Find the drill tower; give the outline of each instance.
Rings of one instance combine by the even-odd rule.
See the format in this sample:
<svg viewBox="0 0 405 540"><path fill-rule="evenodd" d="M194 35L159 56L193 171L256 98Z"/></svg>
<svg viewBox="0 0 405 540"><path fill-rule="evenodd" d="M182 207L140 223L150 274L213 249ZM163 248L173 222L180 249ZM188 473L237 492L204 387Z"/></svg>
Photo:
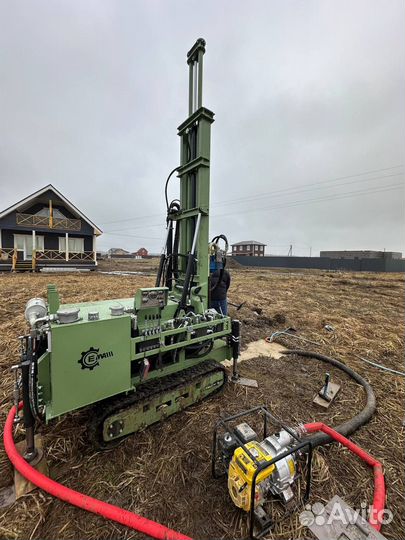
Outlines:
<svg viewBox="0 0 405 540"><path fill-rule="evenodd" d="M209 307L209 252L210 132L214 114L202 106L204 40L199 39L187 54L189 73L189 117L177 128L180 139L180 164L172 173L177 172L180 184L180 199L168 203L166 181L167 227L166 247L160 261L155 287L139 289L131 298L62 305L55 286L49 285L47 300L35 298L28 301L25 313L30 332L21 338L21 362L13 368L16 374L15 401L19 400L20 386L24 393L24 420L27 442L27 460L35 457L34 433L37 425L85 407L88 414L88 432L95 445L104 448L116 443L121 438L171 415L219 391L226 382L226 373L220 361L237 357L239 350L239 326L237 322ZM20 370L22 385L17 381Z"/></svg>

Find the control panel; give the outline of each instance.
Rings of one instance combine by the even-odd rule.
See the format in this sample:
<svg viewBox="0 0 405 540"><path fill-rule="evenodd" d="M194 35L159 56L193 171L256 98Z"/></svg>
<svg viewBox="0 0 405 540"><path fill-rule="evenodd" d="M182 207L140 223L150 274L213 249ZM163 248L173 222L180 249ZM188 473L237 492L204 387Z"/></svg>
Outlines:
<svg viewBox="0 0 405 540"><path fill-rule="evenodd" d="M162 287L160 288L142 288L138 290L135 296L135 309L138 310L153 308L162 308L167 305L168 297L168 287Z"/></svg>

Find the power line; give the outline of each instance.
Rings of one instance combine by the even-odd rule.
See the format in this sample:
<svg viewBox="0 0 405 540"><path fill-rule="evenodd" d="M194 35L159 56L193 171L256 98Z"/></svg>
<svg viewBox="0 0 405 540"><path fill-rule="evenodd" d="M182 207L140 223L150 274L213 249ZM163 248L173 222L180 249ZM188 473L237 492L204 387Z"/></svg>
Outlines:
<svg viewBox="0 0 405 540"><path fill-rule="evenodd" d="M385 178L389 178L399 176L401 176L405 173L397 173L388 175L372 177L373 178L351 180L346 182L341 182L337 184L329 186L323 185L318 187L302 188L296 188L292 191L293 188L288 188L285 190L277 190L266 194L250 196L243 198L238 199L234 199L227 201L222 202L212 205L214 207L228 205L238 204L241 202L250 202L254 201L258 199L264 199L270 197L274 198L281 197L285 195L294 195L298 193L311 192L315 190L330 189L346 185L354 184L360 182L367 182L377 180L382 180ZM285 193L288 189L289 193Z"/></svg>
<svg viewBox="0 0 405 540"><path fill-rule="evenodd" d="M391 167L384 167L380 169L374 169L360 173L343 176L341 176L327 180L323 180L316 182L305 184L300 188L299 186L293 186L279 190L264 193L254 196L254 198L260 198L273 195L279 193L297 190L310 186L326 184L332 182L336 182L339 180L345 180L349 178L353 178L363 176L369 174L397 169L403 167L403 163L399 165L394 165ZM161 214L149 214L146 215L103 222L103 225L108 225L114 223L121 223L129 221L135 221L142 219L161 216ZM240 198L227 200L225 203L217 203L212 206L224 204L233 204L234 201L244 201L248 199L245 197L238 197ZM373 180L365 178L365 182ZM398 175L403 173L397 173Z"/></svg>
<svg viewBox="0 0 405 540"><path fill-rule="evenodd" d="M154 217L160 217L162 216L161 212L160 214L151 214L140 216L128 218L121 219L112 221L104 222L103 221L103 225L111 224L129 221L149 218Z"/></svg>
<svg viewBox="0 0 405 540"><path fill-rule="evenodd" d="M400 183L378 188L362 190L357 190L326 197L308 199L293 201L279 205L245 209L241 211L224 214L214 215L211 217L222 217L233 216L237 214L249 212L257 212L280 209L297 206L321 202L326 202L332 200L342 199L355 197L363 195L367 195L397 190L404 189L404 185ZM112 232L106 232L104 234L122 237L122 236L146 240L161 240L161 237L138 236L126 233Z"/></svg>
<svg viewBox="0 0 405 540"><path fill-rule="evenodd" d="M112 229L111 232L116 232L133 230L140 229L160 227L164 227L164 223L160 223L158 224L148 225L150 224L144 225L133 226L117 229Z"/></svg>
<svg viewBox="0 0 405 540"><path fill-rule="evenodd" d="M395 184L382 188L377 188L370 190L360 190L338 194L331 196L320 198L292 201L292 202L274 206L269 206L257 208L254 207L224 214L213 214L212 217L221 217L232 216L243 213L249 212L253 212L283 208L301 205L314 202L321 202L346 198L350 198L352 196L365 195L369 194L378 193L400 189L404 189L404 184Z"/></svg>
<svg viewBox="0 0 405 540"><path fill-rule="evenodd" d="M161 240L161 238L159 237L155 237L139 236L133 235L126 233L117 233L109 232L105 232L102 234L117 236L123 236L140 239L153 240Z"/></svg>
<svg viewBox="0 0 405 540"><path fill-rule="evenodd" d="M349 178L361 177L371 173L387 171L390 170L403 167L402 163L401 165L366 171L366 172L349 175L338 177L331 179L308 183L301 186L292 186L288 188L284 188L270 192L266 192L261 194L257 194L250 197L256 198L260 198L272 195L276 193L282 193L294 190L305 188L309 186L322 185L327 183L336 182L340 180L345 180ZM368 178L357 180L358 182L365 181L365 182L375 179ZM237 199L232 199L232 201L241 200L246 200L248 197L241 197ZM392 176L400 175L404 173L397 173ZM374 178L377 179L378 177Z"/></svg>
<svg viewBox="0 0 405 540"><path fill-rule="evenodd" d="M232 212L217 214L212 214L212 217L226 217L254 211L272 210L300 206L310 203L325 202L332 200L337 200L359 196L396 190L405 188L403 184L399 183L386 186L378 187L371 189L365 189L346 192L327 196L308 199L301 199L294 201L287 202L277 205L261 207L258 208L254 207ZM161 237L138 236L116 230L109 232L105 232L106 235L123 236L134 238L150 240L161 240ZM122 229L122 231L128 230L132 230L132 228Z"/></svg>
<svg viewBox="0 0 405 540"><path fill-rule="evenodd" d="M349 185L360 181L365 182L365 181L382 180L386 178L389 178L403 175L403 173L394 173L396 174L386 175L382 177L379 176L371 178L359 180L353 180L336 184L333 186L321 186L314 188L297 188L293 191L287 194L290 195L294 195L298 193L312 192L314 190L325 189L329 189L345 185ZM286 190L278 190L271 192L266 195L248 197L244 199L238 199L234 200L226 201L212 205L212 207L217 207L221 205L225 205L236 204L240 201L247 202L251 202L256 200L265 198L269 197L276 198L284 195L282 193L278 193L285 191L293 189L288 187ZM113 231L122 231L129 230L142 229L146 226L136 226L127 227L119 229L113 229ZM147 226L148 228L155 227L162 227L161 223L157 224Z"/></svg>

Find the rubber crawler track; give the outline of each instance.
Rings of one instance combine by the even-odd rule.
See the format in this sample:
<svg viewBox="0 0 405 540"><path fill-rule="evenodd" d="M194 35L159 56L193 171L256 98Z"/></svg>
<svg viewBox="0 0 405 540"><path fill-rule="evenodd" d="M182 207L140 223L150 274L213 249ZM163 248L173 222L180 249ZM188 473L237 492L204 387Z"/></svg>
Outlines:
<svg viewBox="0 0 405 540"><path fill-rule="evenodd" d="M226 369L220 364L213 360L205 360L197 365L173 374L151 380L141 384L136 389L136 391L129 394L122 394L98 402L93 409L92 418L88 428L88 436L91 443L100 449L106 449L114 447L130 434L125 435L110 442L104 441L102 434L105 420L110 416L131 408L133 406L143 403L147 404L151 399L162 393L175 390L187 386L192 382L196 384L207 376L217 372L223 372L223 384L210 394L207 398L214 395L223 389L227 379Z"/></svg>

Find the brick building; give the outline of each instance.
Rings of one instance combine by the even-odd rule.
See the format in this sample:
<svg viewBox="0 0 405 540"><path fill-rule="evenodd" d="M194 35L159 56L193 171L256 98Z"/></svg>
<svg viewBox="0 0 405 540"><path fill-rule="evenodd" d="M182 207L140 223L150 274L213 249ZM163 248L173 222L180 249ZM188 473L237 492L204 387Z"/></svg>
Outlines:
<svg viewBox="0 0 405 540"><path fill-rule="evenodd" d="M257 241L251 240L249 241L243 241L233 244L232 245L232 255L243 256L264 256L266 244Z"/></svg>
<svg viewBox="0 0 405 540"><path fill-rule="evenodd" d="M143 247L142 247L135 252L134 251L134 255L138 257L147 257L149 254L147 249Z"/></svg>

